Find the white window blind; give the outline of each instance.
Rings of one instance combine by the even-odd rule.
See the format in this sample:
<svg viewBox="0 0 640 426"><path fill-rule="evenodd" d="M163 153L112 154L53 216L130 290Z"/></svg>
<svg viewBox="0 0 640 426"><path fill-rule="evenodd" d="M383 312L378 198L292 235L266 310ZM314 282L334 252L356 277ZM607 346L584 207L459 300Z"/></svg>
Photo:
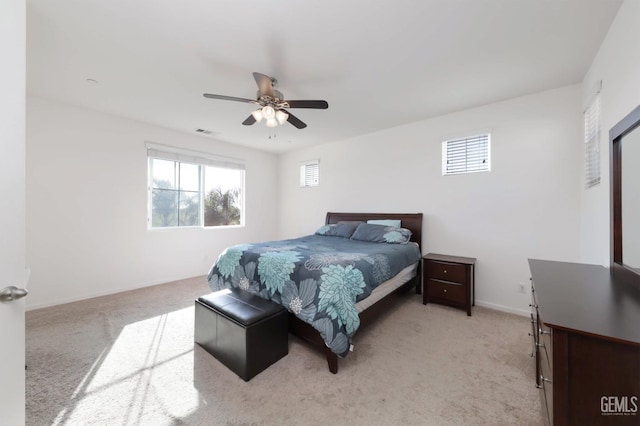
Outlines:
<svg viewBox="0 0 640 426"><path fill-rule="evenodd" d="M584 155L585 159L585 190L600 183L601 178L600 163L600 150L599 146L600 136L600 123L601 119L600 106L600 96L598 93L584 113L584 135L585 151Z"/></svg>
<svg viewBox="0 0 640 426"><path fill-rule="evenodd" d="M443 142L443 158L442 171L443 175L448 175L468 173L490 171L490 134L484 134L475 136L451 140Z"/></svg>
<svg viewBox="0 0 640 426"><path fill-rule="evenodd" d="M319 160L313 160L302 163L300 167L300 186L302 187L319 186Z"/></svg>

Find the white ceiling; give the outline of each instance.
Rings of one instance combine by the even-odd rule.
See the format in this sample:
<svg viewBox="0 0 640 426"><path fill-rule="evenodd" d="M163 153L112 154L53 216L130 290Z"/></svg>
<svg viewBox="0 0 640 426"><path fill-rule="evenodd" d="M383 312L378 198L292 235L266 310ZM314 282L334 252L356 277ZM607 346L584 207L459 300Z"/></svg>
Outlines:
<svg viewBox="0 0 640 426"><path fill-rule="evenodd" d="M211 138L274 152L283 152L309 145L339 140L505 99L581 82L620 5L622 0L331 0L307 2L291 0L181 0L27 0L27 88L29 93L193 134L198 127L213 131ZM271 140L264 123L244 127L241 123L255 108L252 104L205 99L204 92L255 99L257 88L251 73L257 71L278 78L278 88L287 99L326 99L329 110L292 109L293 113L309 125L301 131L288 124L275 128L276 138ZM86 79L96 79L100 84L89 84Z"/></svg>

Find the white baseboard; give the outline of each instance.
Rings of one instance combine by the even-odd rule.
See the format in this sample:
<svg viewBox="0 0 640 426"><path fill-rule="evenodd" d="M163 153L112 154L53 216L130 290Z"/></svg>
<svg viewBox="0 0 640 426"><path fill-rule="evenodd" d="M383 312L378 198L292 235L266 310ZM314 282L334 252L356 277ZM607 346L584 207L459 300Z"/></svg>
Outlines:
<svg viewBox="0 0 640 426"><path fill-rule="evenodd" d="M37 303L33 305L29 305L25 307L25 311L30 311L79 301L124 292L167 283L188 279L194 277L181 277L177 278L170 278L152 281L125 287L118 287L103 291L72 297L53 300L42 303Z"/></svg>
<svg viewBox="0 0 640 426"><path fill-rule="evenodd" d="M500 311L527 317L530 315L530 310L524 309L515 309L511 307L501 305L483 301L475 301L476 306L480 306Z"/></svg>

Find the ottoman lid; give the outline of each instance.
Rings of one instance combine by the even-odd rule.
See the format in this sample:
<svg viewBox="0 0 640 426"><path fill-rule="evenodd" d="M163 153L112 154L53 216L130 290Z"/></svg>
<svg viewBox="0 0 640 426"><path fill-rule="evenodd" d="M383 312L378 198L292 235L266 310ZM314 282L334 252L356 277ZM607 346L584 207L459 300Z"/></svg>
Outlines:
<svg viewBox="0 0 640 426"><path fill-rule="evenodd" d="M284 307L273 302L236 288L231 288L218 291L198 298L199 301L207 305L216 311L220 312L246 326L250 325L284 310Z"/></svg>

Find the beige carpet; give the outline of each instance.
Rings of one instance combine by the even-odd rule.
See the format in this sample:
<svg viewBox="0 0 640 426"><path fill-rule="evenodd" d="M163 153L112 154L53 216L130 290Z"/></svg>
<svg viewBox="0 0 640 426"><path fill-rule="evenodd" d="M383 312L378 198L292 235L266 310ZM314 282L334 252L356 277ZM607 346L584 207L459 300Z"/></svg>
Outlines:
<svg viewBox="0 0 640 426"><path fill-rule="evenodd" d="M191 279L34 311L27 313L27 397L26 416L28 425L308 425L331 424L382 425L514 425L541 424L539 397L534 385L534 362L529 356L528 319L477 307L470 318L462 311L431 304L423 307L419 296L409 293L388 313L356 336L354 352L341 362L338 375L329 374L324 357L294 337L290 337L289 354L246 384L193 342L193 299L209 291L203 276Z"/></svg>

